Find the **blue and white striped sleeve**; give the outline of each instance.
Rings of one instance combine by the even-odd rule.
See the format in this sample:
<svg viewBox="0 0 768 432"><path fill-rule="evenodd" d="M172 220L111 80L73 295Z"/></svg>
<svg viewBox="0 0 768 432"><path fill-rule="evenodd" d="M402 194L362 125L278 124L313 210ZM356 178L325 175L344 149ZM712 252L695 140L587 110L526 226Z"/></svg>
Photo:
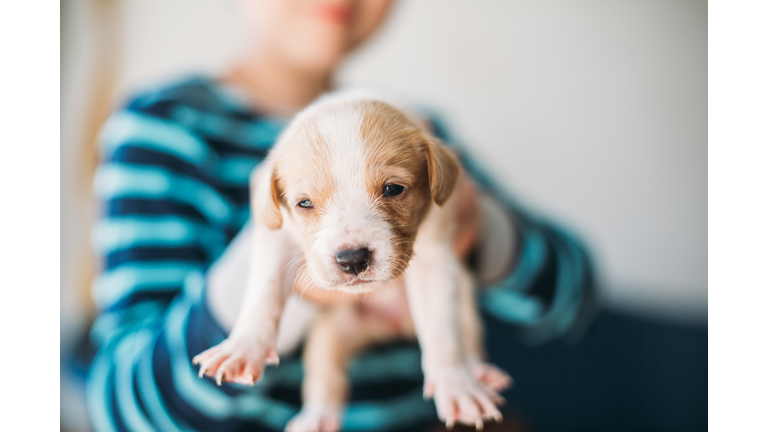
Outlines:
<svg viewBox="0 0 768 432"><path fill-rule="evenodd" d="M104 212L94 228L92 239L97 253L102 259L103 271L95 281L93 291L97 307L108 314L125 310L145 302L166 303L180 290L184 277L192 270L203 270L225 247L226 241L220 228L228 219L231 206L216 192L208 172L216 157L204 141L178 125L138 110L124 109L113 115L104 126L101 142L104 161L95 174L94 189Z"/></svg>
<svg viewBox="0 0 768 432"><path fill-rule="evenodd" d="M92 241L103 268L93 283L93 294L99 314L92 328L92 339L99 349L88 377L89 409L96 430L174 430L169 428L187 429L182 420L170 413L162 400L154 374L153 346L162 332L169 307L182 290L186 278L193 273L202 273L226 246L228 223L232 217L232 206L216 189L211 173L218 157L201 137L167 118L157 115L156 106L139 104L135 102L111 115L101 132L102 161L95 175L94 188L102 212L92 232Z"/></svg>

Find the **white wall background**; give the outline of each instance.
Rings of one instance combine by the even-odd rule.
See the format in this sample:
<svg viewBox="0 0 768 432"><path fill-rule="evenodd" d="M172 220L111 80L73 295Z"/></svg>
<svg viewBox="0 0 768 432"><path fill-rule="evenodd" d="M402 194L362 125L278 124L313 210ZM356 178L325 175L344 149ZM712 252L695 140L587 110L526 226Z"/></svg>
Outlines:
<svg viewBox="0 0 768 432"><path fill-rule="evenodd" d="M451 128L476 154L498 180L535 209L565 223L588 241L603 275L607 297L614 306L679 319L706 321L707 304L707 2L690 0L479 1L441 0L401 0L383 31L346 63L337 79L341 85L364 85L394 92L443 112ZM219 0L131 0L120 2L122 44L118 95L186 73L221 70L238 53L240 32L233 3ZM88 82L73 71L69 76L70 95L88 93ZM74 133L62 131L62 161L79 146ZM87 50L85 40L69 51ZM79 70L73 59L69 71ZM80 54L82 61L98 62ZM62 198L67 198L63 177Z"/></svg>

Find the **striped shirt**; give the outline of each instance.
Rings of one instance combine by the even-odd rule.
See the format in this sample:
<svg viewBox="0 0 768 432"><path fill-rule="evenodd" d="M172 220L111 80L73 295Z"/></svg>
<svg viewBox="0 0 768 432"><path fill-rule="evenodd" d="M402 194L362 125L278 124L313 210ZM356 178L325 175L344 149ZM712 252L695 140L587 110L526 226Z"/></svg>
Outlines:
<svg viewBox="0 0 768 432"><path fill-rule="evenodd" d="M205 273L249 218L248 174L263 160L287 122L258 114L225 88L208 78L196 77L138 95L110 116L101 133L102 162L93 182L103 212L93 231L93 243L104 269L94 282L93 295L100 312L90 334L99 349L87 376L88 407L96 431L281 430L300 408L300 383L303 375L299 354L283 359L279 368L270 368L262 381L253 388L229 383L219 387L209 378L199 379L190 358L227 337L205 305ZM453 142L436 116L431 116L435 135L458 151L466 170L481 186L507 208L518 229L518 260L508 277L484 289L478 300L486 319L502 320L507 333L491 340L515 337L535 344L579 334L589 320L595 301L592 267L583 246L568 233L529 212L494 183L460 146ZM418 346L414 343L395 343L366 350L349 365L351 399L343 418L344 431L416 430L437 419L433 403L424 401L420 392L423 384Z"/></svg>

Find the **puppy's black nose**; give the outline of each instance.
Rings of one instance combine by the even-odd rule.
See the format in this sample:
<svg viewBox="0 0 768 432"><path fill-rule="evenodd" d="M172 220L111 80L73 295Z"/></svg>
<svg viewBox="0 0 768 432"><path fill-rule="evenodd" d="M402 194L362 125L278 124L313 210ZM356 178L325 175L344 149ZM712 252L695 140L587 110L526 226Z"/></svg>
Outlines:
<svg viewBox="0 0 768 432"><path fill-rule="evenodd" d="M343 272L356 275L362 272L367 268L370 257L370 251L366 248L362 248L355 250L347 250L341 251L336 254L336 260Z"/></svg>

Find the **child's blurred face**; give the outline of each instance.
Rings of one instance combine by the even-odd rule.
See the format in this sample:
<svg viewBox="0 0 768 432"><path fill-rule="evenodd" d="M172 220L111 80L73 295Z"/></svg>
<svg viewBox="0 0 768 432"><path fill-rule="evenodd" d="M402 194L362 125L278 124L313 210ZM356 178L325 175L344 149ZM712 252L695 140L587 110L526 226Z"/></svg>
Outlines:
<svg viewBox="0 0 768 432"><path fill-rule="evenodd" d="M369 37L381 24L390 7L392 0L241 0L246 21L256 38L259 47L302 69L313 70L330 70L341 60L346 53Z"/></svg>

